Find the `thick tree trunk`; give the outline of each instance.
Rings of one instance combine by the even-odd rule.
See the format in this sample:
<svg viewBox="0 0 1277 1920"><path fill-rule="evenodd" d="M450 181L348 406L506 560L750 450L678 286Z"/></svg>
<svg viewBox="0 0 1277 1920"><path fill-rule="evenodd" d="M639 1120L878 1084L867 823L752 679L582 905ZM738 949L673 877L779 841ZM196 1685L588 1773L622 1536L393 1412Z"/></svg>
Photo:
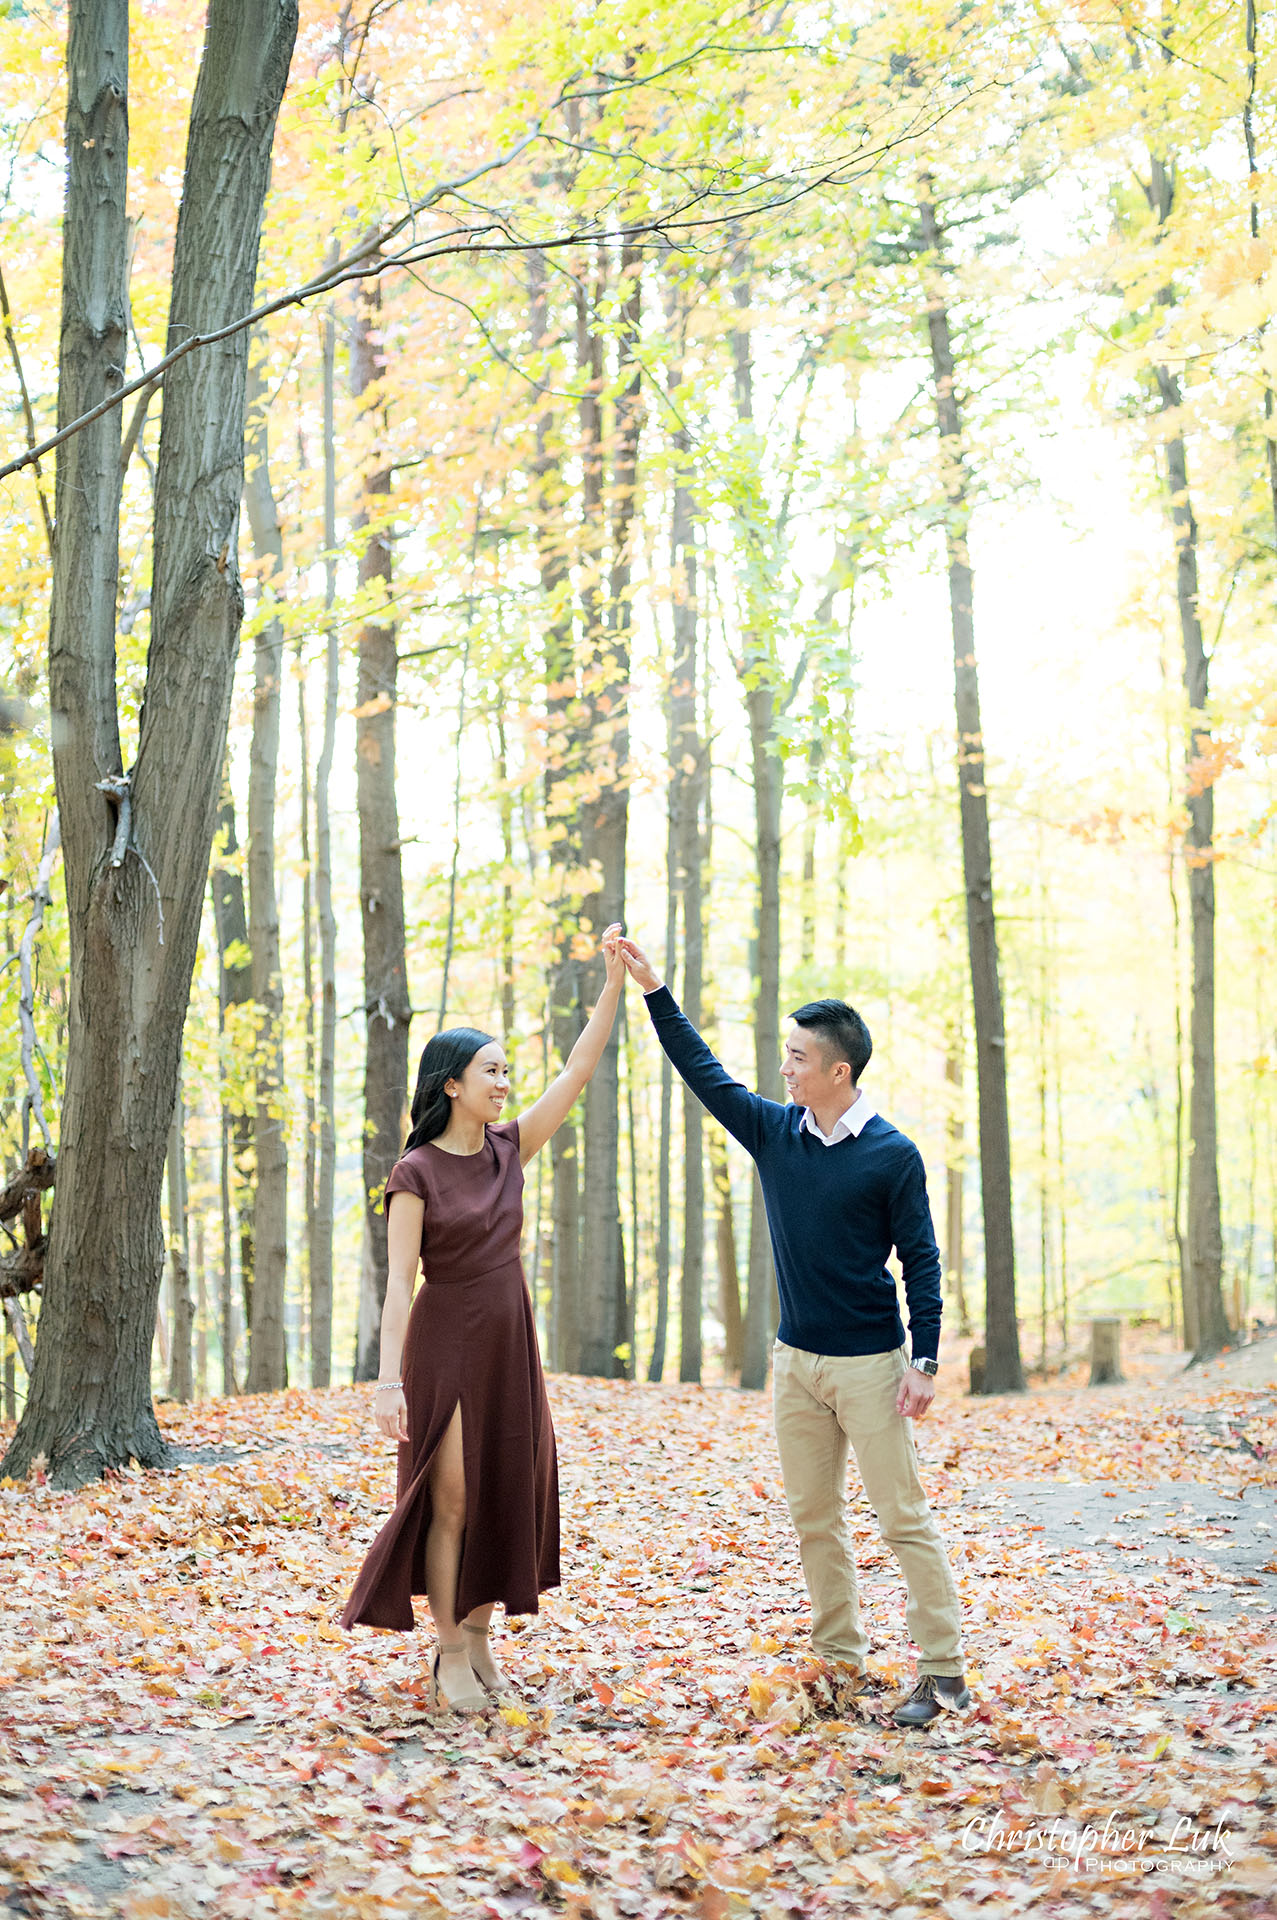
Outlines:
<svg viewBox="0 0 1277 1920"><path fill-rule="evenodd" d="M281 722L284 636L282 622L274 617L259 628L255 640L254 712L251 736L247 856L252 993L255 1008L253 1129L255 1168L253 1210L255 1262L247 1382L249 1392L276 1391L288 1385L285 1314L288 1172L283 1052L283 989L275 863L275 800ZM258 339L251 354L247 380L244 497L258 569L259 592L274 601L282 585L284 547L269 468L265 386L258 357L265 345Z"/></svg>
<svg viewBox="0 0 1277 1920"><path fill-rule="evenodd" d="M150 1399L150 1349L163 1266L160 1196L220 781L242 607L236 548L242 475L246 334L183 358L167 375L156 487L151 637L136 764L127 780L121 766L114 681L120 430L116 409L66 443L59 461L50 661L53 749L67 881L71 990L61 1148L39 1340L29 1402L4 1467L17 1477L43 1452L56 1485L78 1485L132 1459L155 1465L167 1458ZM298 21L292 0L213 0L192 110L174 257L168 345L235 320L251 306L271 144ZM68 177L58 418L68 422L117 387L125 349L127 9L121 0L81 0L71 9L67 125Z"/></svg>
<svg viewBox="0 0 1277 1920"><path fill-rule="evenodd" d="M555 415L548 407L538 417L531 475L535 517L539 579L547 618L544 647L547 717L544 804L553 900L559 920L549 982L549 1017L554 1050L564 1061L582 1028L578 971L572 943L575 902L570 877L580 866L579 820L575 794L576 753L574 714L578 696L573 647L571 594ZM551 1143L553 1248L551 1351L555 1367L568 1370L577 1364L581 1232L579 1135L575 1113L556 1132ZM529 256L529 332L534 348L544 350L549 337L545 259L535 252Z"/></svg>
<svg viewBox="0 0 1277 1920"><path fill-rule="evenodd" d="M386 1224L383 1201L385 1183L403 1147L411 1008L408 995L401 852L395 779L397 671L396 633L393 625L370 619L359 632L356 737L366 1032L363 1164L365 1204L360 1304L355 1379L376 1379L379 1362L380 1325L387 1280ZM393 561L387 517L392 476L381 447L373 452L356 527L368 529L359 564L360 587L389 597ZM351 386L367 415L379 411L375 342L380 296L375 286L360 293L351 341Z"/></svg>
<svg viewBox="0 0 1277 1920"><path fill-rule="evenodd" d="M330 795L339 695L339 641L332 613L336 597L336 575L335 322L330 313L324 322L323 379L325 603L329 619L325 634L324 714L322 743L315 776L316 892L320 957L320 1026L317 1095L319 1132L313 1217L308 1253L311 1336L311 1380L314 1387L328 1387L331 1377L333 1290L333 1235L336 1153L335 1109L335 1063L337 1020L336 969L337 930L332 895L332 850Z"/></svg>
<svg viewBox="0 0 1277 1920"><path fill-rule="evenodd" d="M994 902L984 748L981 725L973 613L973 576L966 542L969 517L964 445L947 308L938 286L927 297L927 317L947 506L945 529L954 658L960 809L977 1069L979 1140L986 1276L986 1393L1024 1390L1017 1321L1005 1035ZM922 245L937 269L942 242L931 201L923 198L919 208Z"/></svg>

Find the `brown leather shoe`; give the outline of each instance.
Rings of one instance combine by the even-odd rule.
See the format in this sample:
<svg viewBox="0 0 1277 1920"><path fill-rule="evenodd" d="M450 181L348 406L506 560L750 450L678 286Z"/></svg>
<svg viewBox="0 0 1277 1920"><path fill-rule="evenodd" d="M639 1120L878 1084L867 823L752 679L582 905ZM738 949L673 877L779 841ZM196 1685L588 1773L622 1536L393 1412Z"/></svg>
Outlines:
<svg viewBox="0 0 1277 1920"><path fill-rule="evenodd" d="M971 1697L963 1676L948 1676L922 1674L908 1697L894 1710L893 1719L897 1725L905 1728L925 1726L946 1711L960 1711L969 1705Z"/></svg>

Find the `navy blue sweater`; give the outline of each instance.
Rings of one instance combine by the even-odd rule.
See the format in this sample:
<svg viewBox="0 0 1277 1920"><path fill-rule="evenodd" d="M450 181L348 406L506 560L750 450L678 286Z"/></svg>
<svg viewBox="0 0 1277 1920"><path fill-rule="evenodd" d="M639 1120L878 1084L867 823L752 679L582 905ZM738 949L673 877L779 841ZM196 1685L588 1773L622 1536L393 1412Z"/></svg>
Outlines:
<svg viewBox="0 0 1277 1920"><path fill-rule="evenodd" d="M915 1145L876 1113L858 1134L828 1147L802 1126L804 1108L763 1099L732 1079L679 1008L668 988L660 987L645 997L660 1042L676 1069L712 1115L745 1147L756 1163L765 1200L781 1306L779 1338L788 1345L822 1355L864 1355L897 1349L905 1340L895 1284L885 1265L893 1245L899 1254L908 1304L912 1357L937 1358L941 1312L940 1261L929 1207L923 1161Z"/></svg>

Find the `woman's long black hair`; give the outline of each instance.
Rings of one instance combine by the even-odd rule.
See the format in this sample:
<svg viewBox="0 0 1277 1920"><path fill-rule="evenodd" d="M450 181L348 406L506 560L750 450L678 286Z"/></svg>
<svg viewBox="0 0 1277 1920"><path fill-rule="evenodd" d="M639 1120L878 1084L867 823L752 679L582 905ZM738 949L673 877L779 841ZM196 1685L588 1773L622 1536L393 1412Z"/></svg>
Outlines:
<svg viewBox="0 0 1277 1920"><path fill-rule="evenodd" d="M448 1124L451 1103L444 1090L448 1080L460 1079L477 1052L493 1041L494 1036L470 1027L459 1027L441 1032L430 1040L422 1052L411 1110L411 1128L404 1151L408 1151L429 1141L443 1132Z"/></svg>

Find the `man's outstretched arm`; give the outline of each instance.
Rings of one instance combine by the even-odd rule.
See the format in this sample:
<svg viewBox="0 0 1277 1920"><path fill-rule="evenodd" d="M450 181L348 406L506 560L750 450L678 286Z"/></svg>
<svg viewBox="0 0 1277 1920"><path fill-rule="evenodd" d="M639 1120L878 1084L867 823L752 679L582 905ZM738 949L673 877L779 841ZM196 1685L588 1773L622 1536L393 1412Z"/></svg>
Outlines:
<svg viewBox="0 0 1277 1920"><path fill-rule="evenodd" d="M777 1105L750 1092L727 1072L680 1009L641 948L626 935L618 943L628 971L644 993L646 1004L660 1043L678 1072L709 1111L752 1155L758 1152L764 1132L764 1112Z"/></svg>

